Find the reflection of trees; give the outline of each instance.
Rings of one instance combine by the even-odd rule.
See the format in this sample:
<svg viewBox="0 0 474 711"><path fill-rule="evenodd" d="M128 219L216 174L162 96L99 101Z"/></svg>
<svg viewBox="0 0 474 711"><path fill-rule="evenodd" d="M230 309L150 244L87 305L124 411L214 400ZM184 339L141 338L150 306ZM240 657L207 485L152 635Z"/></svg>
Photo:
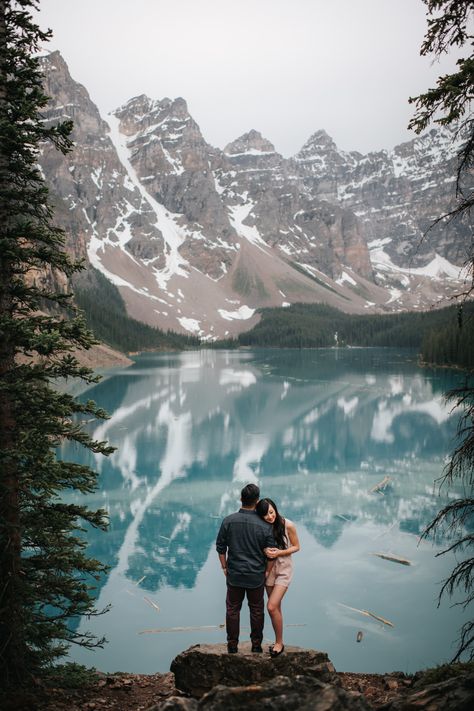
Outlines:
<svg viewBox="0 0 474 711"><path fill-rule="evenodd" d="M434 379L387 349L345 351L202 352L144 356L132 368L90 390L86 397L99 398L112 413L112 419L93 432L95 438L106 438L120 450L102 465L99 503L109 508L111 523L109 534L96 539L91 532L91 552L134 581L146 575L144 586L153 591L164 585L192 587L214 541L218 521L210 517L221 512L221 499L231 483L236 492L242 485L241 477L259 475L263 491L279 500L286 515L304 524L319 543L330 548L351 520L368 521L387 527L397 521L401 529L417 532L430 520L440 503L424 491L433 482L412 469L414 459L443 457L455 425L439 396L447 386L445 373ZM393 488L382 497L367 492L385 473L393 477ZM415 512L409 505L414 496L418 497ZM383 472L376 470L385 461Z"/></svg>

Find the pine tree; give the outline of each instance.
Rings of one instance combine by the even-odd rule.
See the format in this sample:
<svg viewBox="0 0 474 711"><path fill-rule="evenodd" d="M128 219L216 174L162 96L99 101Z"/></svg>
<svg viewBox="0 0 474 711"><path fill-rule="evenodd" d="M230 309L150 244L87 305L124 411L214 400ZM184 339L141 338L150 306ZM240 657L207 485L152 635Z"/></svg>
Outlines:
<svg viewBox="0 0 474 711"><path fill-rule="evenodd" d="M439 78L435 87L417 97L411 99L417 110L410 126L420 133L431 121L455 127L464 140L459 155L456 191L458 202L451 214L440 216L438 222L448 219L469 217L474 201L474 192L472 186L472 169L474 165L474 116L472 110L472 101L474 97L474 37L473 33L474 7L472 0L424 0L428 10L428 29L421 50L422 55L432 54L439 56L455 47L469 54L457 60L457 71ZM467 608L474 600L474 535L471 525L474 513L474 385L467 378L464 386L449 392L446 397L462 411L458 432L458 442L440 481L440 487L450 487L455 483L462 484L465 493L463 497L452 500L437 515L428 527L424 535L428 535L444 528L450 533L451 543L443 553L455 551L458 563L442 586L439 601L445 593L451 595L458 589L464 594L463 606ZM462 626L457 651L453 660L458 660L465 652L474 658L474 620L469 620ZM474 290L474 244L467 263L471 276L471 281L463 295L465 301ZM462 319L462 305L458 315L458 325L461 332L456 334L456 344L466 329L472 329L472 320ZM449 351L449 343L445 343L447 359L455 357Z"/></svg>
<svg viewBox="0 0 474 711"><path fill-rule="evenodd" d="M97 475L87 467L59 460L54 452L63 439L74 441L97 453L108 454L113 450L103 442L93 441L81 428L81 415L107 417L92 401L83 404L53 387L54 379L78 377L90 383L97 380L89 369L81 367L73 352L75 348L89 348L95 341L70 302L70 295L54 287L59 275L69 277L80 267L64 253L64 233L52 225L52 212L47 201L47 190L37 166L38 155L44 141L52 141L62 153L71 149L71 122L48 125L40 115L48 100L44 94L37 52L51 34L40 30L33 20L31 11L38 8L35 0L0 0L0 459L0 689L24 683L57 658L73 641L90 647L101 642L70 629L67 622L81 614L95 614L91 595L95 579L105 570L101 563L86 556L83 526L106 527L105 511L90 511L83 505L66 503L63 495L66 490L94 491Z"/></svg>

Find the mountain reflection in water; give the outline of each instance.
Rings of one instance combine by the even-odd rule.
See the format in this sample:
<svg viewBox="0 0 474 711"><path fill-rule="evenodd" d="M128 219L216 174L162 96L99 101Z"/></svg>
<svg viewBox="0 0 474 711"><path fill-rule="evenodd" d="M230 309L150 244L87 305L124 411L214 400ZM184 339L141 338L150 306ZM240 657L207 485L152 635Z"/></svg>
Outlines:
<svg viewBox="0 0 474 711"><path fill-rule="evenodd" d="M280 504L283 513L296 522L305 544L295 563L300 569L294 583L314 592L304 614L305 627L292 630L291 642L319 647L322 640L310 638L315 624L320 636L323 616L331 659L355 670L359 663L374 671L378 663L397 664L397 653L370 647L370 635L366 635L355 660L345 662L344 645L333 630L368 626L380 637L380 626L334 606L336 600L367 610L372 593L361 594L372 573L376 589L375 611L389 617L393 592L404 579L407 605L426 605L435 617L437 585L449 569L450 560L436 559L431 544L418 545L418 537L442 503L433 484L452 445L458 419L444 401L444 392L455 384L455 376L444 371L423 371L416 366L416 354L388 349L319 350L206 351L141 355L133 367L117 372L82 396L93 399L112 414L111 420L90 426L93 437L119 447L107 460L65 445L60 456L87 462L100 471L100 490L88 498L90 506L104 506L110 513L110 533L89 532L90 553L111 565L111 573L100 585L98 607L113 601L114 610L94 623L111 641L97 661L79 650L73 658L106 669L166 670L174 652L207 636L137 635L144 628L223 623L223 582L213 547L220 519L238 507L239 492L244 483L254 481ZM374 550L403 545L398 553L414 559L415 566L402 572L396 564L369 557ZM453 641L459 618L445 614L443 645ZM453 651L438 644L438 651L426 647L427 660L442 661ZM145 595L155 595L162 612L142 603ZM370 491L386 475L391 481L383 493ZM293 588L286 599L288 612L299 597ZM420 664L421 646L417 658L407 655L406 665ZM212 633L209 641L222 641L223 632ZM421 571L422 589L412 584ZM121 625L120 643L111 639ZM411 590L422 597L410 600Z"/></svg>

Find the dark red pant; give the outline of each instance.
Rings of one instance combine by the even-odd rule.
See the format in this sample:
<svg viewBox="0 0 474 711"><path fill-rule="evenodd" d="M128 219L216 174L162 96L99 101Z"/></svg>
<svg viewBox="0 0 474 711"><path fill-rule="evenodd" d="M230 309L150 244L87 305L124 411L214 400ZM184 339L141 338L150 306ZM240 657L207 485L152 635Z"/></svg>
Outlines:
<svg viewBox="0 0 474 711"><path fill-rule="evenodd" d="M250 612L250 621L251 631L250 636L252 643L261 644L263 638L264 616L264 585L257 588L245 588L232 586L227 583L226 610L226 620L227 642L237 644L239 639L240 623L240 612L245 595L247 595L247 599Z"/></svg>

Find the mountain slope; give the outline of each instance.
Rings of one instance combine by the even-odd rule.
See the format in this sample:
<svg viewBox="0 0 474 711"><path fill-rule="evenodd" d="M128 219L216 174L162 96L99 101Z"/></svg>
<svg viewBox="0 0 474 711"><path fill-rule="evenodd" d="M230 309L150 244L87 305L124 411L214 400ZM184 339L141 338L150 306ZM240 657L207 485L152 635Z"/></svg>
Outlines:
<svg viewBox="0 0 474 711"><path fill-rule="evenodd" d="M75 152L65 157L44 145L39 159L55 203L57 220L68 234L68 250L84 258L119 289L129 315L150 325L211 339L235 335L258 322L257 308L301 302L323 302L350 313L425 308L448 299L463 284L460 270L471 231L457 222L435 228L424 241L423 235L433 218L451 207L456 143L445 129L432 132L389 151L367 154L341 152L324 130L314 133L294 158L284 159L269 141L253 129L220 150L207 144L182 98L153 100L143 95L132 98L104 121L84 88L72 79L61 55L57 51L43 58L46 91L51 98L46 120L69 117L74 121Z"/></svg>

